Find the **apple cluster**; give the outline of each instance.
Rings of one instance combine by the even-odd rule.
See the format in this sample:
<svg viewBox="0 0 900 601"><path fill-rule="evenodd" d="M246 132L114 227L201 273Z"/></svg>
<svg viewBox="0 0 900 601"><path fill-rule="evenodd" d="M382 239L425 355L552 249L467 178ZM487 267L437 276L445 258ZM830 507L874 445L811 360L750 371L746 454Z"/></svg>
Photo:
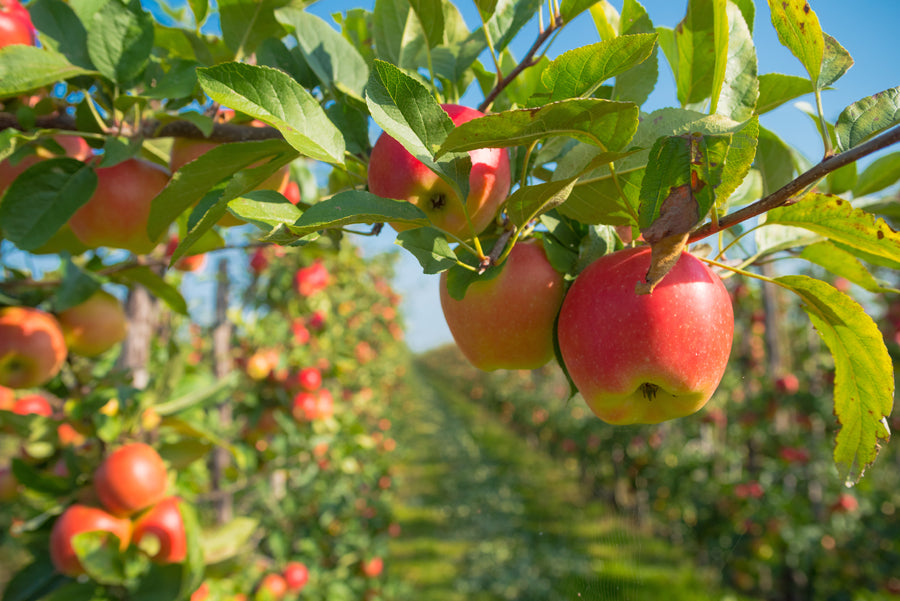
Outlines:
<svg viewBox="0 0 900 601"><path fill-rule="evenodd" d="M0 385L12 388L32 388L41 386L58 374L70 352L84 357L95 357L106 352L125 339L127 331L127 317L120 301L107 291L99 289L81 303L53 314L33 307L13 306L0 309Z"/></svg>
<svg viewBox="0 0 900 601"><path fill-rule="evenodd" d="M135 545L155 563L164 564L183 562L187 555L187 537L180 505L183 501L179 497L168 495L169 475L165 463L155 449L144 443L130 443L117 448L106 457L93 475L93 492L98 502L94 504L78 502L67 507L54 523L50 536L50 555L53 565L60 573L74 577L86 573L76 551L75 536L87 532L100 532L115 538L121 551L125 551L130 545Z"/></svg>
<svg viewBox="0 0 900 601"><path fill-rule="evenodd" d="M661 283L649 293L638 292L652 265L649 245L634 246L603 256L576 275L558 273L548 258L539 236L513 244L498 275L496 268L467 286L462 300L451 296L446 270L440 277L440 300L446 322L459 348L473 365L483 370L541 368L557 354L583 398L598 417L611 424L655 423L695 413L709 400L723 376L731 348L734 321L731 300L720 278L705 263L684 251ZM510 188L509 158L505 149L481 149L468 152L472 163L469 192L464 204L446 182L411 154L399 142L383 132L372 150L368 179L369 190L381 196L408 201L423 210L432 224L460 241L476 237L501 213ZM479 111L456 105L441 105L456 125L483 116ZM392 224L399 232L408 226Z"/></svg>

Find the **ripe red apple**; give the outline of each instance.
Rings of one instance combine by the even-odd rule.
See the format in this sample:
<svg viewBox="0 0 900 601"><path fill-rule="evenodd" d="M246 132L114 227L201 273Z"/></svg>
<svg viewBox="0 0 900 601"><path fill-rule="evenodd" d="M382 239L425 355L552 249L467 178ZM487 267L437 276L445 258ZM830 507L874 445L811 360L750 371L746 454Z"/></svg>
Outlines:
<svg viewBox="0 0 900 601"><path fill-rule="evenodd" d="M166 497L168 478L166 465L156 450L144 443L131 443L118 448L105 458L94 474L94 486L98 499L109 512L120 517L128 516L156 504Z"/></svg>
<svg viewBox="0 0 900 601"><path fill-rule="evenodd" d="M24 157L14 165L7 159L0 162L0 196L19 175L29 167L42 160L56 156L43 147L37 147L34 153ZM55 135L51 138L65 150L65 156L85 162L92 154L91 148L83 138L77 136Z"/></svg>
<svg viewBox="0 0 900 601"><path fill-rule="evenodd" d="M39 394L31 394L22 397L16 400L12 408L13 413L20 415L29 415L34 414L49 417L53 415L53 410L51 405L47 398Z"/></svg>
<svg viewBox="0 0 900 601"><path fill-rule="evenodd" d="M383 569L383 559L380 557L374 557L363 562L361 568L364 575L369 578L374 578L380 575Z"/></svg>
<svg viewBox="0 0 900 601"><path fill-rule="evenodd" d="M52 315L38 309L27 307L8 307L0 309L0 385L15 388L28 388L40 386L57 374L61 368L67 355L67 349L63 334L57 321Z"/></svg>
<svg viewBox="0 0 900 601"><path fill-rule="evenodd" d="M131 531L131 522L123 518L118 518L109 514L101 509L79 504L75 504L66 509L57 519L53 526L50 537L50 555L53 565L59 572L73 577L85 573L72 545L72 540L75 535L85 532L100 531L111 533L119 538L120 550L124 551L130 543Z"/></svg>
<svg viewBox="0 0 900 601"><path fill-rule="evenodd" d="M294 181L289 181L285 187L283 194L292 204L297 205L301 200L301 194L298 183Z"/></svg>
<svg viewBox="0 0 900 601"><path fill-rule="evenodd" d="M147 230L152 199L159 194L169 181L169 174L163 167L142 159L132 158L110 167L96 168L97 188L89 201L78 209L68 223L78 239L90 248L105 247L124 249L139 254L149 253L157 245L148 237Z"/></svg>
<svg viewBox="0 0 900 601"><path fill-rule="evenodd" d="M265 247L257 247L251 257L249 264L254 273L258 275L263 271L264 271L269 264L269 259L267 255Z"/></svg>
<svg viewBox="0 0 900 601"><path fill-rule="evenodd" d="M180 499L176 497L167 497L142 514L134 521L133 540L136 545L141 546L142 541L146 546L148 539L155 539L159 547L151 557L154 562L162 564L177 563L184 561L187 555L187 539L183 520L179 505Z"/></svg>
<svg viewBox="0 0 900 601"><path fill-rule="evenodd" d="M18 44L35 46L35 29L27 9L17 0L0 0L0 47Z"/></svg>
<svg viewBox="0 0 900 601"><path fill-rule="evenodd" d="M189 601L205 601L209 598L210 592L210 588L208 583L205 581L200 584L200 585L192 594Z"/></svg>
<svg viewBox="0 0 900 601"><path fill-rule="evenodd" d="M799 380L795 374L789 373L776 378L775 387L779 393L791 395L791 394L795 394L799 391L800 385Z"/></svg>
<svg viewBox="0 0 900 601"><path fill-rule="evenodd" d="M284 579L287 585L288 590L292 592L298 592L302 590L309 581L309 570L302 562L293 561L286 564L283 574Z"/></svg>
<svg viewBox="0 0 900 601"><path fill-rule="evenodd" d="M292 408L292 414L297 421L312 421L330 418L334 414L333 401L333 395L326 388L321 388L315 392L302 391L294 397Z"/></svg>
<svg viewBox="0 0 900 601"><path fill-rule="evenodd" d="M297 384L304 390L309 392L313 392L319 389L322 384L322 376L320 371L314 367L308 367L300 370L296 377Z"/></svg>
<svg viewBox="0 0 900 601"><path fill-rule="evenodd" d="M321 260L316 260L313 264L299 269L295 274L294 281L295 288L301 296L307 297L328 287L330 279L329 273Z"/></svg>
<svg viewBox="0 0 900 601"><path fill-rule="evenodd" d="M125 339L127 331L127 317L121 301L107 291L100 289L80 304L60 312L57 317L70 352L87 357L94 357L104 353Z"/></svg>
<svg viewBox="0 0 900 601"><path fill-rule="evenodd" d="M611 424L656 423L694 413L709 400L722 378L731 350L734 322L730 297L721 280L701 261L689 253L683 253L673 268L650 294L638 295L634 285L644 280L651 263L650 248L645 246L627 249L599 258L582 272L568 291L559 316L558 335L561 354L573 381L589 406L598 417Z"/></svg>
<svg viewBox="0 0 900 601"><path fill-rule="evenodd" d="M208 141L184 138L174 138L170 158L170 169L173 173L188 163L196 159L218 145L220 143ZM262 190L274 190L284 194L288 185L290 173L290 167L286 165L271 175L255 189ZM244 224L244 221L226 212L217 223L221 226L228 227ZM259 165L255 164L250 167Z"/></svg>
<svg viewBox="0 0 900 601"><path fill-rule="evenodd" d="M510 167L507 149L488 148L469 151L472 164L469 180L470 190L464 206L456 194L448 184L413 156L397 141L386 133L382 133L373 148L368 169L368 185L371 192L382 197L408 201L423 210L435 226L463 239L471 238L484 230L493 219L499 207L506 198L510 188ZM443 108L457 126L484 115L478 110L454 104L443 104ZM390 224L399 232L410 227L398 224ZM471 227L466 218L467 211Z"/></svg>
<svg viewBox="0 0 900 601"><path fill-rule="evenodd" d="M285 596L288 590L288 586L286 580L282 575L275 573L267 573L259 583L254 599L257 601L279 601Z"/></svg>
<svg viewBox="0 0 900 601"><path fill-rule="evenodd" d="M553 328L564 294L562 275L551 267L539 240L529 240L517 244L510 253L499 274L490 280L473 282L468 288L462 301L453 299L448 292L446 271L440 277L440 298L445 320L460 350L475 367L488 371L499 369L535 369L547 363L554 355Z"/></svg>

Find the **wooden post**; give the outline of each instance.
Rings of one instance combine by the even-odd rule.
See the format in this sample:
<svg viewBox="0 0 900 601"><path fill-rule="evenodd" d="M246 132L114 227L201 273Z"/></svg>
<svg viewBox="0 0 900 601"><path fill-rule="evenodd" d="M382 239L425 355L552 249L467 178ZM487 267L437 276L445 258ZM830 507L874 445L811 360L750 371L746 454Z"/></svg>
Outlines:
<svg viewBox="0 0 900 601"><path fill-rule="evenodd" d="M218 263L215 322L212 331L214 369L215 377L220 379L228 376L232 369L231 344L231 326L227 316L230 290L228 272L228 259L223 256ZM215 503L215 509L218 523L223 524L231 521L233 517L233 499L231 495L222 493L224 474L230 461L227 449L216 447L210 460L213 491L217 493ZM225 431L231 426L233 419L231 404L227 401L218 406L219 424Z"/></svg>

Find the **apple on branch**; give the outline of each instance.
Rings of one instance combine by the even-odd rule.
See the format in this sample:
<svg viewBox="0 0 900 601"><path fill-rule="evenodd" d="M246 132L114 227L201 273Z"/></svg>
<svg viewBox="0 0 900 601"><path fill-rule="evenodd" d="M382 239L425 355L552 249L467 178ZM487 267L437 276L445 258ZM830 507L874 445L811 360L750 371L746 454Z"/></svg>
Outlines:
<svg viewBox="0 0 900 601"><path fill-rule="evenodd" d="M30 307L7 307L0 310L0 386L15 388L30 388L42 385L58 373L66 358L68 351L63 333L57 320L49 313Z"/></svg>
<svg viewBox="0 0 900 601"><path fill-rule="evenodd" d="M57 316L70 352L87 357L95 357L105 352L124 340L127 332L127 316L120 300L102 289L97 291L86 300L80 304L62 311Z"/></svg>
<svg viewBox="0 0 900 601"><path fill-rule="evenodd" d="M424 211L434 226L462 239L469 239L480 233L490 224L510 189L510 167L507 149L487 148L469 151L472 166L469 178L470 190L464 206L450 185L412 155L396 140L386 133L382 133L373 147L368 168L368 184L370 192L382 197L408 201ZM485 115L478 110L456 104L443 104L442 106L456 126ZM391 223L396 231L409 230L409 226Z"/></svg>
<svg viewBox="0 0 900 601"><path fill-rule="evenodd" d="M719 384L729 359L734 329L734 319L730 296L720 278L692 254L683 252L671 270L649 295L635 293L636 284L644 282L651 263L651 247L643 246L620 251L598 258L578 276L566 295L559 317L558 330L559 347L567 370L588 405L597 416L612 424L657 423L694 413L706 404Z"/></svg>
<svg viewBox="0 0 900 601"><path fill-rule="evenodd" d="M554 355L553 328L564 295L563 276L552 267L539 240L533 239L517 243L495 277L470 283L462 300L453 299L448 290L447 271L440 275L440 300L446 322L457 345L466 357L475 367L487 371L499 369L535 369L547 363Z"/></svg>

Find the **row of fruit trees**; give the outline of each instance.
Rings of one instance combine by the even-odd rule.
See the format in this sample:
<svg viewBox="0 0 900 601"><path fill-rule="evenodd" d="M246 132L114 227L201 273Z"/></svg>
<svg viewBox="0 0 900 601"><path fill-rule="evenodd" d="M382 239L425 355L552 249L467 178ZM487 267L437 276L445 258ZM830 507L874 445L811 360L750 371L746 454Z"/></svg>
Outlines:
<svg viewBox="0 0 900 601"><path fill-rule="evenodd" d="M191 0L182 7L158 2L153 13L134 0L0 0L0 233L3 239L0 323L0 484L4 566L15 566L2 599L278 599L290 594L333 600L401 598L403 589L382 571L387 540L399 531L391 516L391 405L403 393L406 357L389 260L362 261L352 239L397 231L397 244L416 258L424 274L440 274L443 312L462 352L481 369L536 369L555 359L568 384L543 402L554 408L576 393L605 424L660 423L700 411L719 385L731 356L735 330L755 327L722 282L753 281L789 294L814 327L834 366L834 385L808 391L828 400L828 437L814 437L816 451L831 454L835 482L857 483L889 437L894 385L891 357L873 317L879 303L863 303L831 284L836 276L875 296L896 293L877 270L900 267L900 236L882 219L893 207L869 199L900 180L896 154L881 153L900 139L898 87L857 100L829 122L821 99L854 62L846 48L826 33L806 1L690 0L677 27L660 26L637 0L615 7L606 0L478 0L473 28L450 0L383 0L322 19L302 0ZM814 99L824 159L812 165L760 123L760 116L801 96ZM753 31L764 15L807 74L758 73ZM577 19L592 19L601 40L549 59L547 48ZM641 109L667 65L676 80L674 106L647 113ZM193 307L197 268L213 280L212 292ZM511 43L528 35L536 13L539 27L523 57L512 56ZM774 273L771 263L784 255L799 259L793 266ZM477 109L460 104L471 90L483 97ZM881 151L870 167L857 171L856 162ZM750 482L740 497L759 497Z"/></svg>

